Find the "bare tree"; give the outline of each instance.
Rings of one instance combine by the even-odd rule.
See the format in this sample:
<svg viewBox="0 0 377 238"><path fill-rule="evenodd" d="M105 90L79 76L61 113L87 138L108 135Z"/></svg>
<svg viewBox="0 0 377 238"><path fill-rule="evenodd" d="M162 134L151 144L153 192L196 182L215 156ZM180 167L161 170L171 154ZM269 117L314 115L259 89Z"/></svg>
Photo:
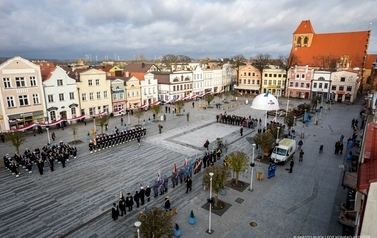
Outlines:
<svg viewBox="0 0 377 238"><path fill-rule="evenodd" d="M241 54L240 54L233 56L231 59L232 68L235 70L236 70L236 84L238 87L239 83L239 70L241 66L245 64L246 58Z"/></svg>
<svg viewBox="0 0 377 238"><path fill-rule="evenodd" d="M192 59L190 57L183 55L178 55L177 58L178 58L178 62L183 63L188 63L192 62Z"/></svg>
<svg viewBox="0 0 377 238"><path fill-rule="evenodd" d="M321 69L333 70L336 69L337 63L339 58L333 55L316 55L318 56L313 56L313 59L315 66L320 68Z"/></svg>
<svg viewBox="0 0 377 238"><path fill-rule="evenodd" d="M215 197L214 195L215 200L214 204L215 208L218 204L218 195L220 191L221 190L225 188L225 183L228 179L230 176L230 172L228 167L221 165L214 165L206 168L203 173L202 182L205 187L210 187L210 178L209 174L210 172L214 173L212 180L212 187Z"/></svg>
<svg viewBox="0 0 377 238"><path fill-rule="evenodd" d="M17 153L19 153L19 148L23 142L24 142L26 138L24 133L19 131L13 131L15 132L11 132L5 133L5 138L10 141L12 145L16 148Z"/></svg>
<svg viewBox="0 0 377 238"><path fill-rule="evenodd" d="M250 60L253 66L258 69L260 73L261 79L259 87L259 92L263 91L262 90L263 74L263 69L265 69L270 62L271 58L272 57L268 54L258 54L255 56L250 58Z"/></svg>
<svg viewBox="0 0 377 238"><path fill-rule="evenodd" d="M257 133L254 138L255 143L261 147L261 152L262 150L261 156L262 161L264 158L265 153L269 153L271 151L273 143L274 143L275 139L273 135L268 131L267 131L263 133Z"/></svg>
<svg viewBox="0 0 377 238"><path fill-rule="evenodd" d="M153 207L149 209L140 213L138 218L141 222L140 231L140 237L164 237L169 238L173 237L172 228L171 217L167 215L166 211L160 208L156 207ZM138 237L137 233L134 237Z"/></svg>
<svg viewBox="0 0 377 238"><path fill-rule="evenodd" d="M210 102L213 101L214 97L214 95L209 93L210 94L206 94L204 97L205 101L208 103L208 107L210 107Z"/></svg>
<svg viewBox="0 0 377 238"><path fill-rule="evenodd" d="M247 154L243 152L239 151L234 151L227 155L228 158L227 162L229 162L229 165L233 170L236 174L236 179L235 184L237 188L238 184L239 178L239 173L247 169L249 158Z"/></svg>
<svg viewBox="0 0 377 238"><path fill-rule="evenodd" d="M105 114L96 118L96 126L100 126L101 128L101 134L103 134L103 127L108 125L109 121L109 115Z"/></svg>
<svg viewBox="0 0 377 238"><path fill-rule="evenodd" d="M133 116L135 116L137 119L138 125L140 125L140 120L141 118L144 114L143 109L136 109L135 111L134 109Z"/></svg>
<svg viewBox="0 0 377 238"><path fill-rule="evenodd" d="M177 113L180 114L182 109L184 106L184 101L180 100L176 102L175 105L177 109Z"/></svg>
<svg viewBox="0 0 377 238"><path fill-rule="evenodd" d="M77 134L78 130L76 125L72 126L71 129L73 134L74 142L78 141L78 132Z"/></svg>
<svg viewBox="0 0 377 238"><path fill-rule="evenodd" d="M174 65L176 66L178 62L178 57L175 55L169 54L162 57L162 63L164 64L172 70L171 66Z"/></svg>
<svg viewBox="0 0 377 238"><path fill-rule="evenodd" d="M157 104L159 105L153 105L151 108L154 113L156 118L158 118L158 115L161 111L161 105Z"/></svg>

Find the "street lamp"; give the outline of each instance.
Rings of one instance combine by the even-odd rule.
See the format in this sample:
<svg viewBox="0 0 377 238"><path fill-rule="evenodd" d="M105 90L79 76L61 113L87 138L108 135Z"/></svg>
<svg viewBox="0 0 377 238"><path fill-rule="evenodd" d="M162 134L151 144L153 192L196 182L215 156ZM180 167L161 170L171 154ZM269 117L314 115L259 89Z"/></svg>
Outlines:
<svg viewBox="0 0 377 238"><path fill-rule="evenodd" d="M141 222L140 221L136 221L134 224L137 229L137 237L140 238L140 232L139 227L141 226Z"/></svg>
<svg viewBox="0 0 377 238"><path fill-rule="evenodd" d="M130 127L131 122L130 124L130 117L129 113L130 115L130 110L127 110L128 123L127 123Z"/></svg>
<svg viewBox="0 0 377 238"><path fill-rule="evenodd" d="M211 172L209 173L210 179L210 196L208 200L209 204L209 227L207 233L212 234L213 232L212 228L211 227L211 209L213 201L212 194L212 178L214 174L215 173Z"/></svg>
<svg viewBox="0 0 377 238"><path fill-rule="evenodd" d="M252 145L253 148L252 153L252 157L250 165L251 169L250 184L249 191L253 191L253 172L255 164L254 162L255 156L255 149L256 145L254 142Z"/></svg>
<svg viewBox="0 0 377 238"><path fill-rule="evenodd" d="M48 144L50 144L50 140L49 127L46 127L47 135L48 140Z"/></svg>
<svg viewBox="0 0 377 238"><path fill-rule="evenodd" d="M277 127L277 133L276 144L280 143L279 142L279 135L280 127Z"/></svg>
<svg viewBox="0 0 377 238"><path fill-rule="evenodd" d="M286 119L287 117L287 116L289 108L289 92L288 94L287 104L286 111Z"/></svg>

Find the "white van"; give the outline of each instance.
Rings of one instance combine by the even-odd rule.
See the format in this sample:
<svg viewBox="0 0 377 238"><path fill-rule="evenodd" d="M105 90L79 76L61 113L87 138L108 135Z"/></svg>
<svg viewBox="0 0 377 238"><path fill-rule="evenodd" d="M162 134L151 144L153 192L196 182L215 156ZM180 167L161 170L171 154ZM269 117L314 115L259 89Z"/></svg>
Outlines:
<svg viewBox="0 0 377 238"><path fill-rule="evenodd" d="M297 148L296 141L292 139L288 139L286 138L284 139L283 139L274 147L270 158L274 163L281 164L285 164L285 162L292 158Z"/></svg>

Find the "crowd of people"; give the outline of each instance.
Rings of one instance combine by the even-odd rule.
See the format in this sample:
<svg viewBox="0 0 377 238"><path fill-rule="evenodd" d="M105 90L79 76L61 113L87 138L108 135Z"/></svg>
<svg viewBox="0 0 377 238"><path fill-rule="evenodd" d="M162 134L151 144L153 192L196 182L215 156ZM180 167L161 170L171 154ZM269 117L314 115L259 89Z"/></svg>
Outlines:
<svg viewBox="0 0 377 238"><path fill-rule="evenodd" d="M247 117L234 115L227 115L227 113L225 111L224 114L220 113L221 114L216 115L216 121L217 123L221 123L233 125L246 127L249 128L253 128L257 126L259 121L260 126L262 122L262 120L260 119L250 117L252 116Z"/></svg>
<svg viewBox="0 0 377 238"><path fill-rule="evenodd" d="M46 163L51 171L54 171L54 166L55 162L63 165L61 166L65 169L66 163L71 157L76 159L77 153L77 148L61 141L60 143L50 145L50 144L43 146L42 149L38 148L38 147L33 150L27 149L22 153L15 153L13 157L7 154L3 157L5 168L18 178L21 174L21 170L24 169L28 173L32 173L34 164L36 165L40 174L43 175L44 170Z"/></svg>
<svg viewBox="0 0 377 238"><path fill-rule="evenodd" d="M96 136L94 139L89 141L89 149L90 153L96 152L105 149L137 139L139 146L140 144L140 140L141 138L146 136L146 129L145 127L141 128L141 127L128 130L119 130L119 128L115 127L114 132L115 133L109 134L104 134Z"/></svg>

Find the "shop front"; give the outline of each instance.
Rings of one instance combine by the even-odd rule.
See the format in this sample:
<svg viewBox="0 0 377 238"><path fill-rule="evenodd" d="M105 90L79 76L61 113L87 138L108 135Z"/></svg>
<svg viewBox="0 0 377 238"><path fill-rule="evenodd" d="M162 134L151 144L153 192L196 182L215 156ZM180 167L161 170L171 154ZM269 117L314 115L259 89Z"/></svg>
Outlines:
<svg viewBox="0 0 377 238"><path fill-rule="evenodd" d="M26 113L17 114L9 115L8 118L8 122L9 130L15 130L24 128L29 129L28 126L33 124L36 123L40 123L45 121L43 110L39 111L32 112Z"/></svg>

